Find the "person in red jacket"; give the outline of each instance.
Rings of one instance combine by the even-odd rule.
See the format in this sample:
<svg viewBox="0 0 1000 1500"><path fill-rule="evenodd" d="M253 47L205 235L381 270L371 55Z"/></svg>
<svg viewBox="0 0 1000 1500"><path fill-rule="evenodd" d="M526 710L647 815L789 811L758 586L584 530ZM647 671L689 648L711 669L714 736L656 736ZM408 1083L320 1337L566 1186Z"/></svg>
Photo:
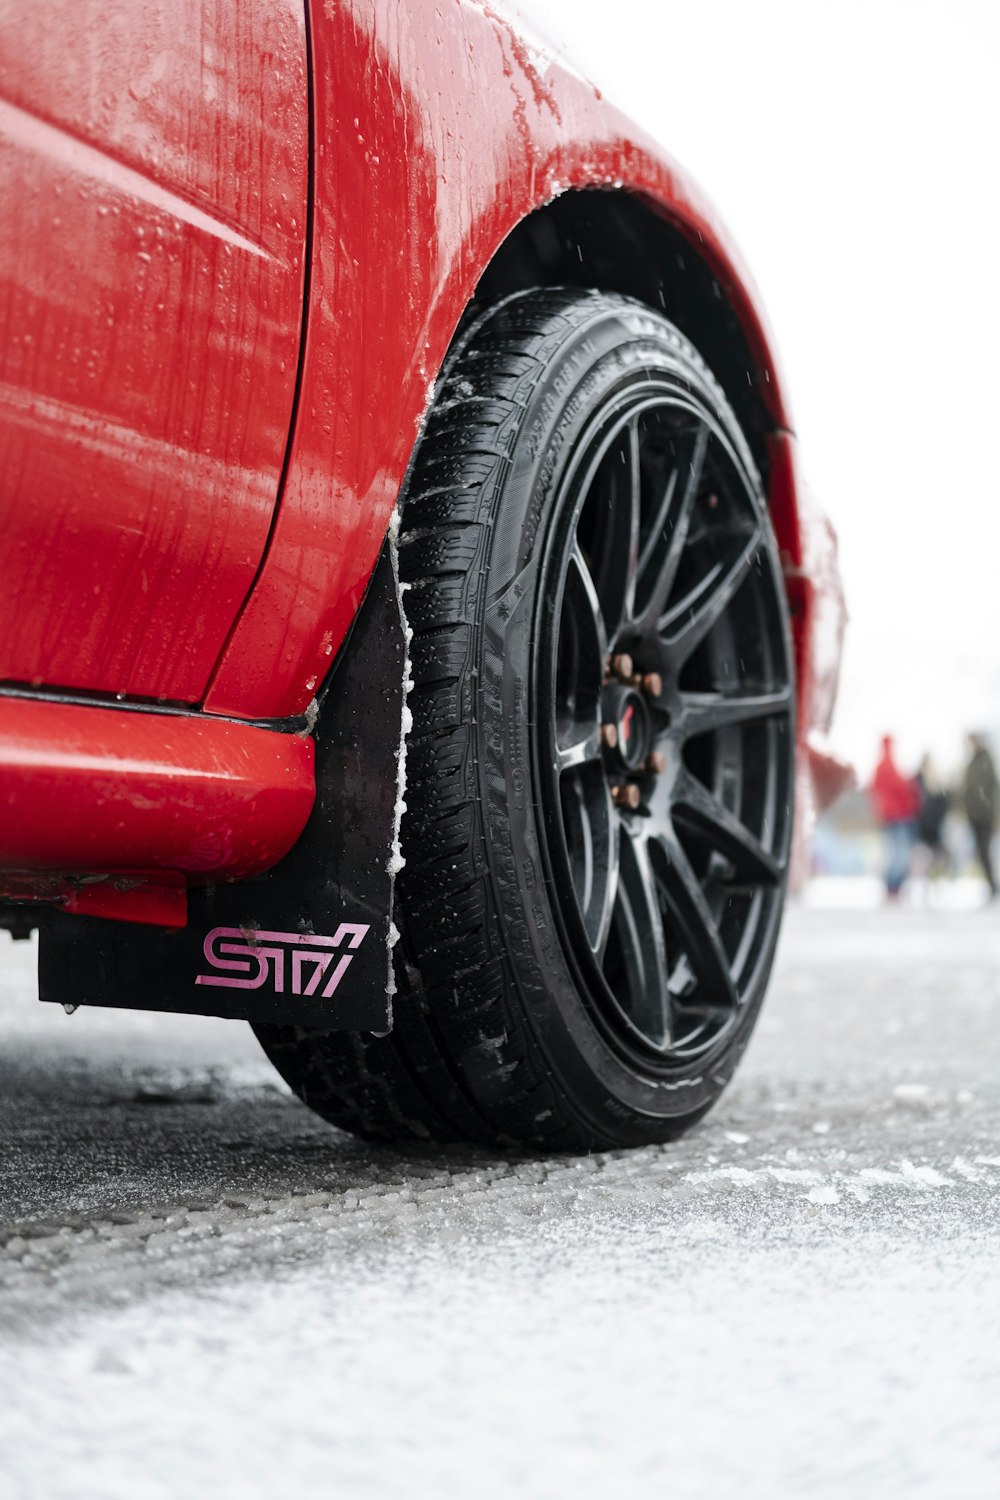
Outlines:
<svg viewBox="0 0 1000 1500"><path fill-rule="evenodd" d="M915 781L901 772L894 759L892 736L886 734L882 739L882 751L870 789L870 796L877 816L884 832L886 862L884 875L887 898L893 901L897 899L909 873L910 858L915 832L915 822L919 809L919 791Z"/></svg>

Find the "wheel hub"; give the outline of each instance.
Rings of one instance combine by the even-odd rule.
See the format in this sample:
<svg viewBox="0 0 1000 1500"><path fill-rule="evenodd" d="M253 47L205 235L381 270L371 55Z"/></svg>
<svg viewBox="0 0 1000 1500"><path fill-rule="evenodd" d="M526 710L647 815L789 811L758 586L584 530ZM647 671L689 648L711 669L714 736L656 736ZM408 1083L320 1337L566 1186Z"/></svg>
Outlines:
<svg viewBox="0 0 1000 1500"><path fill-rule="evenodd" d="M614 735L606 735L608 768L612 774L631 775L643 769L651 751L653 739L653 725L647 702L641 691L621 683L608 683L602 692L602 718L605 726L614 726Z"/></svg>

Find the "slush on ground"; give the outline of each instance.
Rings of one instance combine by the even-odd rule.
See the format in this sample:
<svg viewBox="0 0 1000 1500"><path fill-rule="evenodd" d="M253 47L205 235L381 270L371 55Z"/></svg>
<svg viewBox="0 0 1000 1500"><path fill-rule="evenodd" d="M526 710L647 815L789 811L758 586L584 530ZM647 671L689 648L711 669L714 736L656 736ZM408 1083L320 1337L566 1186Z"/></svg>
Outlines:
<svg viewBox="0 0 1000 1500"><path fill-rule="evenodd" d="M351 1496L706 1495L995 1497L1000 1449L1000 920L995 909L918 901L896 910L791 909L764 1018L732 1087L702 1125L676 1144L630 1152L531 1160L457 1150L381 1151L328 1129L283 1088L243 1024L118 1012L65 1014L34 1002L33 950L4 942L0 970L2 1189L0 1436L9 1495L133 1500L321 1493Z"/></svg>

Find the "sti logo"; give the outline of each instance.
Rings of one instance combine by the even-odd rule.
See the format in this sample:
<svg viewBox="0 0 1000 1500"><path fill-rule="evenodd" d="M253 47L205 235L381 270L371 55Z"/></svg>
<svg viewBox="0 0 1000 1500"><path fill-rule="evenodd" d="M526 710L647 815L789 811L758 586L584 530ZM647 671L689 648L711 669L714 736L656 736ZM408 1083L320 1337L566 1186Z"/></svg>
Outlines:
<svg viewBox="0 0 1000 1500"><path fill-rule="evenodd" d="M205 960L217 972L197 974L195 984L241 989L260 989L272 974L275 993L286 993L286 978L290 979L290 994L314 996L325 979L320 997L328 998L334 994L353 956L351 952L337 954L346 938L349 950L356 950L370 929L367 924L341 923L333 937L311 934L219 927L210 930L204 941Z"/></svg>

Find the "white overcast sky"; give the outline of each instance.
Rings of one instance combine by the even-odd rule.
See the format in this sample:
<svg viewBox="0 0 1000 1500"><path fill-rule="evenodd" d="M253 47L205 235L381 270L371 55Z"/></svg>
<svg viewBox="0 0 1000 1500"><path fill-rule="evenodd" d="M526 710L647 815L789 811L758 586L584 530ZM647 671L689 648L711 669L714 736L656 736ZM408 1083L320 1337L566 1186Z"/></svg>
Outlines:
<svg viewBox="0 0 1000 1500"><path fill-rule="evenodd" d="M521 8L566 46L574 60L698 179L730 228L763 296L785 372L805 476L838 528L851 620L834 741L868 772L882 730L895 731L902 755L913 762L929 747L947 768L961 760L966 728L988 726L1000 736L1000 268L1000 5L997 0L818 2L786 0L521 0Z"/></svg>

